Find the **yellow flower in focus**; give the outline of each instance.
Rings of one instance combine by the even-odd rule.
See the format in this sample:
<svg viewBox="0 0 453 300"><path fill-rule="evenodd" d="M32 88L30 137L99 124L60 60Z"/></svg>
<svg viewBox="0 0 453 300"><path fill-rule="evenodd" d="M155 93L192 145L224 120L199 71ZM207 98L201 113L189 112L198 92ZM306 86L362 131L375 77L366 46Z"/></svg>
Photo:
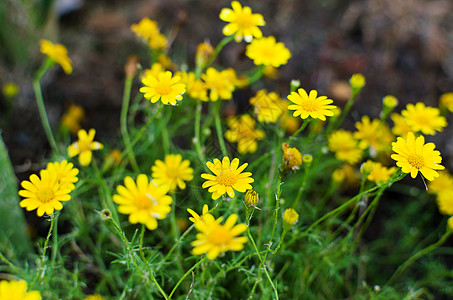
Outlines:
<svg viewBox="0 0 453 300"><path fill-rule="evenodd" d="M299 217L298 213L293 209L291 208L287 208L289 209L286 209L283 215L283 219L285 223L292 226L293 225L298 221Z"/></svg>
<svg viewBox="0 0 453 300"><path fill-rule="evenodd" d="M439 106L444 107L445 107L451 112L453 112L453 92L449 92L441 95L439 101Z"/></svg>
<svg viewBox="0 0 453 300"><path fill-rule="evenodd" d="M428 193L436 194L446 190L452 189L453 187L453 176L447 171L445 170L443 171L438 172L439 176L432 181L431 180L428 184Z"/></svg>
<svg viewBox="0 0 453 300"><path fill-rule="evenodd" d="M213 160L213 163L208 161L206 165L215 175L205 173L201 174L202 178L208 180L202 184L202 188L209 188L208 190L212 195L212 199L215 200L226 193L230 198L235 196L234 190L243 193L247 190L253 187L249 184L255 181L250 177L253 173L249 172L241 172L248 166L248 162L239 166L239 158L234 158L230 164L230 159L228 157L224 157L222 162L217 158Z"/></svg>
<svg viewBox="0 0 453 300"><path fill-rule="evenodd" d="M52 174L56 174L56 180L60 185L60 189L68 189L71 191L75 189L74 183L78 181L77 175L80 171L78 169L73 167L73 163L64 160L61 162L51 162L47 164L46 170Z"/></svg>
<svg viewBox="0 0 453 300"><path fill-rule="evenodd" d="M251 206L255 207L257 204L259 200L259 194L255 191L251 189L247 191L245 197L244 196L244 201L247 206Z"/></svg>
<svg viewBox="0 0 453 300"><path fill-rule="evenodd" d="M283 102L277 93L273 92L269 93L264 89L258 91L254 97L250 98L249 102L254 106L254 111L258 118L259 122L271 123L275 123L282 114L283 115L285 102Z"/></svg>
<svg viewBox="0 0 453 300"><path fill-rule="evenodd" d="M78 141L69 146L67 149L69 157L79 156L79 162L81 166L87 166L91 163L92 155L92 151L97 150L103 149L103 145L101 143L94 141L94 137L96 132L95 129L90 129L88 133L82 129L78 131Z"/></svg>
<svg viewBox="0 0 453 300"><path fill-rule="evenodd" d="M257 140L262 140L265 136L264 131L255 128L256 122L249 114L244 114L238 119L234 117L228 118L227 123L230 129L225 132L225 138L230 142L234 143L238 143L237 149L240 154L251 153L256 152L257 148Z"/></svg>
<svg viewBox="0 0 453 300"><path fill-rule="evenodd" d="M333 152L335 152L335 157L340 160L352 164L359 162L362 157L362 149L359 147L358 142L353 136L351 132L341 129L332 132L328 138L328 149Z"/></svg>
<svg viewBox="0 0 453 300"><path fill-rule="evenodd" d="M406 119L404 117L397 113L392 113L390 116L394 124L393 128L392 129L392 133L396 135L401 137L406 138L408 132L412 132L411 128L407 123Z"/></svg>
<svg viewBox="0 0 453 300"><path fill-rule="evenodd" d="M352 75L349 81L351 87L354 92L358 92L359 91L365 86L366 82L365 76L363 74L359 73L356 73Z"/></svg>
<svg viewBox="0 0 453 300"><path fill-rule="evenodd" d="M195 74L192 72L186 73L188 72L178 72L177 75L181 77L181 82L185 84L186 86L187 92L189 96L195 99L198 99L202 101L209 101L209 99L207 95L208 90L206 84L202 81L198 79L196 79Z"/></svg>
<svg viewBox="0 0 453 300"><path fill-rule="evenodd" d="M39 291L27 291L27 282L23 280L14 281L10 281L2 280L0 283L0 299L9 300L40 300L42 299L41 295Z"/></svg>
<svg viewBox="0 0 453 300"><path fill-rule="evenodd" d="M84 300L104 300L106 299L99 294L92 294L94 295L90 295L83 299Z"/></svg>
<svg viewBox="0 0 453 300"><path fill-rule="evenodd" d="M355 125L357 131L353 133L353 137L359 141L359 148L364 149L371 147L370 152L372 154L377 151L377 152L390 151L390 143L394 141L394 137L391 133L389 128L385 123L381 123L379 119L375 119L371 120L368 116L363 116L360 122L356 122Z"/></svg>
<svg viewBox="0 0 453 300"><path fill-rule="evenodd" d="M288 105L288 109L296 111L293 114L294 117L300 116L303 119L310 117L319 119L325 121L327 116L334 116L332 110L337 107L334 105L329 105L334 101L326 97L328 96L323 96L317 97L317 91L313 90L308 94L303 88L299 88L297 92L293 92L286 97L295 104Z"/></svg>
<svg viewBox="0 0 453 300"><path fill-rule="evenodd" d="M189 217L189 220L194 223L201 222L203 222L203 217L209 212L209 208L207 204L206 203L203 207L201 216L200 214L199 216L196 212L189 208L187 210L192 216L193 217Z"/></svg>
<svg viewBox="0 0 453 300"><path fill-rule="evenodd" d="M186 181L189 181L193 179L193 170L190 166L190 161L186 159L187 160L182 160L182 156L179 154L170 154L165 156L165 162L160 160L156 160L154 166L152 166L152 176L158 185L166 184L169 186L169 190L172 192L176 191L177 187L182 190L186 188Z"/></svg>
<svg viewBox="0 0 453 300"><path fill-rule="evenodd" d="M12 82L8 82L2 85L2 92L6 99L7 98L14 98L19 93L19 89L18 85Z"/></svg>
<svg viewBox="0 0 453 300"><path fill-rule="evenodd" d="M291 53L285 46L282 42L276 42L275 37L270 36L258 39L254 39L248 46L247 44L245 55L253 61L255 65L259 65L270 66L277 68L281 66L286 64L291 57Z"/></svg>
<svg viewBox="0 0 453 300"><path fill-rule="evenodd" d="M170 71L166 71L158 74L159 76L147 75L142 79L142 83L146 86L140 88L140 92L144 93L144 97L149 100L153 103L156 103L159 99L164 104L176 105L177 101L182 100L182 96L186 90L185 85L181 81L181 76L176 76L172 77L172 73Z"/></svg>
<svg viewBox="0 0 453 300"><path fill-rule="evenodd" d="M446 125L447 125L446 118L440 115L440 111L438 108L426 106L423 102L419 102L415 104L409 104L406 106L406 110L401 111L401 115L405 118L408 125L414 133L420 131L424 134L431 135L435 135L436 131L441 132Z"/></svg>
<svg viewBox="0 0 453 300"><path fill-rule="evenodd" d="M396 170L396 168L394 167L388 168L382 165L381 163L369 160L363 165L367 164L369 169L367 173L368 173L367 179L378 184L382 184L388 181L392 175L393 175Z"/></svg>
<svg viewBox="0 0 453 300"><path fill-rule="evenodd" d="M169 190L168 185L159 185L153 180L149 181L147 176L144 174L139 174L135 182L130 176L125 177L124 182L124 186L121 185L117 186L117 190L118 194L113 195L112 200L119 205L118 212L124 214L128 214L129 216L128 221L132 224L140 223L145 225L150 230L156 229L158 225L157 220L165 219L171 209L172 198L168 195L166 195Z"/></svg>
<svg viewBox="0 0 453 300"><path fill-rule="evenodd" d="M258 26L263 26L266 24L262 15L257 13L253 14L250 7L246 6L242 7L238 1L231 1L232 9L228 8L223 8L220 13L219 18L224 21L230 23L223 27L222 33L226 36L234 35L235 42L241 42L243 38L248 43L252 41L253 37L258 38L262 38L262 33Z"/></svg>
<svg viewBox="0 0 453 300"><path fill-rule="evenodd" d="M192 255L200 255L206 253L209 259L215 259L220 254L229 251L239 251L243 249L243 244L247 242L247 237L242 236L238 236L247 229L247 225L241 224L236 225L237 218L239 217L235 214L230 215L223 225L219 223L224 219L221 217L216 220L210 213L203 216L203 222L196 222L195 227L200 233L197 234L197 239L191 243L194 247L192 251Z"/></svg>
<svg viewBox="0 0 453 300"><path fill-rule="evenodd" d="M442 159L439 151L435 150L435 143L429 143L425 144L425 140L423 136L415 137L413 133L409 132L406 139L398 137L396 142L392 143L392 150L397 154L392 154L391 158L395 160L398 167L401 167L404 173L410 173L412 178L415 178L419 171L427 180L433 181L432 180L439 175L436 170L441 170L445 169L444 166L440 165Z"/></svg>
<svg viewBox="0 0 453 300"><path fill-rule="evenodd" d="M293 147L288 147L290 146L286 143L282 143L283 159L283 168L293 170L298 168L302 163L302 156L298 149Z"/></svg>
<svg viewBox="0 0 453 300"><path fill-rule="evenodd" d="M42 39L40 41L40 52L47 55L51 59L62 67L63 71L67 74L71 74L73 69L71 60L68 56L67 49L64 45L60 44L54 44L48 40Z"/></svg>
<svg viewBox="0 0 453 300"><path fill-rule="evenodd" d="M39 178L36 174L32 174L29 181L24 180L20 184L24 188L17 193L24 198L19 204L22 207L29 211L37 209L37 214L40 218L45 213L50 216L55 210L60 210L63 208L62 201L68 201L72 198L69 194L72 190L66 185L62 186L58 181L57 177L57 173L52 173L47 170L41 170Z"/></svg>
<svg viewBox="0 0 453 300"><path fill-rule="evenodd" d="M442 214L452 216L453 214L453 190L451 186L449 189L439 192L436 197L436 202L438 206L439 212Z"/></svg>
<svg viewBox="0 0 453 300"><path fill-rule="evenodd" d="M209 97L211 101L217 101L219 98L223 100L228 100L232 98L232 93L235 88L235 81L233 80L231 70L224 70L220 72L210 66L205 73L200 76L205 81L206 85L209 90Z"/></svg>

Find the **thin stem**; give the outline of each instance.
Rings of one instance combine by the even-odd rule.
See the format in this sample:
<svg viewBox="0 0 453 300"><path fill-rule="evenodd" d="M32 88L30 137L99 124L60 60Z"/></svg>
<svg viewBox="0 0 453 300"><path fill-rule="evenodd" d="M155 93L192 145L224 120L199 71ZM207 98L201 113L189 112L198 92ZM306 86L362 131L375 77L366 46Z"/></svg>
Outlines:
<svg viewBox="0 0 453 300"><path fill-rule="evenodd" d="M169 251L165 257L163 261L166 262L175 249L182 241L186 236L188 234L189 234L194 227L194 224L192 224L179 238L173 245L171 249Z"/></svg>
<svg viewBox="0 0 453 300"><path fill-rule="evenodd" d="M53 227L52 248L51 265L54 266L55 264L56 258L58 251L58 233L57 229L58 229L57 223L58 225L58 220L60 213L58 212L59 213L55 213L55 224Z"/></svg>
<svg viewBox="0 0 453 300"><path fill-rule="evenodd" d="M220 112L220 108L221 102L219 99L215 105L214 109L215 125L218 139L219 145L221 149L223 156L228 156L228 152L227 152L223 136L223 132L221 123Z"/></svg>
<svg viewBox="0 0 453 300"><path fill-rule="evenodd" d="M21 274L24 274L25 272L25 271L17 267L12 263L0 252L0 260L9 266L12 271L13 272Z"/></svg>
<svg viewBox="0 0 453 300"><path fill-rule="evenodd" d="M213 54L205 65L203 65L202 70L204 70L210 66L215 60L225 45L226 45L234 39L234 35L230 35L232 36L228 36L222 39L216 47Z"/></svg>
<svg viewBox="0 0 453 300"><path fill-rule="evenodd" d="M299 129L295 132L294 133L290 138L289 141L290 142L303 130L304 130L310 121L312 119L307 118L305 119L304 119L303 123Z"/></svg>
<svg viewBox="0 0 453 300"><path fill-rule="evenodd" d="M175 292L184 279L199 265L204 262L207 258L208 257L205 257L199 261L190 268L179 280L171 292L167 299L171 299L172 296Z"/></svg>
<svg viewBox="0 0 453 300"><path fill-rule="evenodd" d="M359 94L353 92L347 102L343 110L340 115L335 121L335 122L332 129L331 127L331 130L337 129L344 121L346 117L350 110L351 109L356 97ZM330 132L331 131L327 132L330 133Z"/></svg>
<svg viewBox="0 0 453 300"><path fill-rule="evenodd" d="M306 184L310 167L310 165L304 168L304 176L301 184L299 188L298 193L295 200L293 205L291 206L295 209L297 209L298 204L302 196L302 194L305 189Z"/></svg>
<svg viewBox="0 0 453 300"><path fill-rule="evenodd" d="M126 77L123 94L123 99L120 120L121 133L123 138L124 143L126 148L130 148L132 150L127 152L127 155L131 164L131 165L135 172L139 173L140 172L132 147L130 146L131 142L127 127L127 120L128 112L130 101L130 97L133 79L133 77Z"/></svg>
<svg viewBox="0 0 453 300"><path fill-rule="evenodd" d="M202 104L199 102L196 107L194 123L194 137L193 141L197 155L201 163L203 164L207 161L206 160L202 152L201 143L201 133L200 129L201 121Z"/></svg>
<svg viewBox="0 0 453 300"><path fill-rule="evenodd" d="M105 197L101 197L102 205L110 209L112 213L112 217L114 218L115 222L119 222L118 214L114 204L110 190L99 169L97 165L97 163L95 159L93 159L92 166L96 176L100 184L100 187L103 192L104 196Z"/></svg>
<svg viewBox="0 0 453 300"><path fill-rule="evenodd" d="M254 83L259 80L262 76L264 72L264 65L259 65L256 70L248 79L248 84L250 85Z"/></svg>

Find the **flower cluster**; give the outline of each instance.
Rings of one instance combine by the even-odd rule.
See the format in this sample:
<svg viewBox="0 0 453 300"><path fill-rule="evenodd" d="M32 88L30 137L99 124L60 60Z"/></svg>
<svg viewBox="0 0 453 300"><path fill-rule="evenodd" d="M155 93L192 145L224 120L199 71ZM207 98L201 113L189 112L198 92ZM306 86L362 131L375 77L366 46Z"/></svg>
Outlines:
<svg viewBox="0 0 453 300"><path fill-rule="evenodd" d="M251 153L255 153L258 147L257 140L262 140L265 136L264 131L255 128L256 122L250 115L246 114L237 118L233 117L228 119L227 123L230 129L225 132L225 138L229 141L233 143L238 143L237 149L240 154Z"/></svg>
<svg viewBox="0 0 453 300"><path fill-rule="evenodd" d="M131 25L131 29L135 34L139 38L148 45L151 49L165 49L167 46L167 40L165 35L161 34L159 30L157 22L148 18L144 18L137 24Z"/></svg>

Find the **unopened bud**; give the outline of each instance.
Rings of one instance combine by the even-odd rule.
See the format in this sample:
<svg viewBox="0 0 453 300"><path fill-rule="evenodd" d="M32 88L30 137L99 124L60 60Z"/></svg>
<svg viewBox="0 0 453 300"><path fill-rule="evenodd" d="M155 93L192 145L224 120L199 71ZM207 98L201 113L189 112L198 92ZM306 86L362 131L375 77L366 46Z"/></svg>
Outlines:
<svg viewBox="0 0 453 300"><path fill-rule="evenodd" d="M283 143L282 145L283 157L283 169L286 170L293 170L299 167L302 163L302 156L300 152L295 148L291 148L287 143Z"/></svg>
<svg viewBox="0 0 453 300"><path fill-rule="evenodd" d="M139 61L138 57L136 55L132 55L130 56L129 56L128 60L124 68L124 73L125 71L126 78L131 78L135 77L138 72L138 68L137 65Z"/></svg>
<svg viewBox="0 0 453 300"><path fill-rule="evenodd" d="M210 41L206 41L202 43L201 43L197 46L196 55L196 63L198 66L202 66L206 64L207 63L214 52L214 48L212 46L209 42Z"/></svg>
<svg viewBox="0 0 453 300"><path fill-rule="evenodd" d="M251 189L247 191L245 196L244 201L247 206L251 206L255 207L259 200L259 194L255 191Z"/></svg>
<svg viewBox="0 0 453 300"><path fill-rule="evenodd" d="M298 221L299 217L298 213L293 209L291 208L287 208L289 209L286 209L283 215L283 219L285 224L290 228Z"/></svg>

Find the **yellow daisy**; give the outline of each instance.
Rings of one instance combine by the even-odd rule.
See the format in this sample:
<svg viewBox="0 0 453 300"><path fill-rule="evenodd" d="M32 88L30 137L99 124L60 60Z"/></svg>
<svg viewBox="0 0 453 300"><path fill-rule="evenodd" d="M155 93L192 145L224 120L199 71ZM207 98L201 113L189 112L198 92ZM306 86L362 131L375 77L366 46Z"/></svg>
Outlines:
<svg viewBox="0 0 453 300"><path fill-rule="evenodd" d="M398 137L396 142L392 143L392 150L397 154L392 154L391 158L395 160L398 167L401 167L404 173L410 173L412 178L415 178L419 171L427 179L431 181L440 174L435 170L441 170L445 169L444 166L440 165L442 159L439 151L435 150L435 143L429 143L425 144L425 140L423 136L415 137L413 133L409 132L406 139Z"/></svg>
<svg viewBox="0 0 453 300"><path fill-rule="evenodd" d="M290 52L285 46L282 42L276 42L275 37L269 36L258 39L254 39L248 46L247 44L245 55L253 61L255 65L259 65L270 66L277 68L287 63L291 56Z"/></svg>
<svg viewBox="0 0 453 300"><path fill-rule="evenodd" d="M382 184L388 181L392 175L393 175L396 170L396 168L394 167L388 168L382 165L381 163L368 160L367 162L362 165L368 164L367 165L368 173L367 179L378 184ZM362 167L361 170L362 172Z"/></svg>
<svg viewBox="0 0 453 300"><path fill-rule="evenodd" d="M224 70L220 72L210 66L206 71L206 73L201 75L201 77L205 83L207 88L209 89L209 97L211 101L217 101L219 98L223 100L228 100L232 98L232 93L235 88L235 83L232 77L231 70Z"/></svg>
<svg viewBox="0 0 453 300"><path fill-rule="evenodd" d="M317 90L311 90L309 94L302 88L299 88L297 92L293 92L286 97L295 104L288 105L288 109L296 111L293 114L294 117L300 116L303 119L310 117L319 119L325 121L327 116L334 116L334 112L332 110L337 107L334 105L328 105L334 102L332 100L327 98L327 96L323 96L317 97Z"/></svg>
<svg viewBox="0 0 453 300"><path fill-rule="evenodd" d="M393 128L392 129L392 133L396 135L401 137L406 138L408 132L412 132L411 128L407 123L406 119L404 117L397 113L392 113L390 116L394 124Z"/></svg>
<svg viewBox="0 0 453 300"><path fill-rule="evenodd" d="M449 189L441 191L437 194L436 198L436 202L438 206L439 212L442 214L452 216L453 214L453 190L451 186Z"/></svg>
<svg viewBox="0 0 453 300"><path fill-rule="evenodd" d="M48 40L42 39L40 41L40 49L41 53L45 54L51 59L62 67L63 71L67 74L71 74L73 69L71 60L68 56L67 49L64 45L60 44L54 44Z"/></svg>
<svg viewBox="0 0 453 300"><path fill-rule="evenodd" d="M291 147L286 143L282 143L283 159L283 167L285 170L289 169L293 170L298 168L302 163L302 156L300 152L297 148Z"/></svg>
<svg viewBox="0 0 453 300"><path fill-rule="evenodd" d="M390 143L394 141L394 137L391 133L389 128L385 123L381 123L379 119L375 119L371 120L368 116L363 116L360 122L356 122L355 125L357 131L353 133L354 138L360 141L358 146L362 149L365 149L371 146L370 152L372 153L376 151L379 152L390 150Z"/></svg>
<svg viewBox="0 0 453 300"><path fill-rule="evenodd" d="M202 188L209 188L208 190L212 195L212 199L215 200L224 194L227 193L230 198L235 196L234 190L243 193L247 190L253 187L249 184L255 181L250 177L253 173L249 172L240 173L249 165L245 163L239 166L239 158L234 158L230 164L230 159L228 157L224 157L222 162L218 159L214 159L213 163L208 161L206 164L209 169L214 173L214 175L205 173L201 174L202 178L208 180L202 184Z"/></svg>
<svg viewBox="0 0 453 300"><path fill-rule="evenodd" d="M446 190L453 189L453 176L446 170L438 172L439 176L432 181L428 183L428 193L436 194Z"/></svg>
<svg viewBox="0 0 453 300"><path fill-rule="evenodd" d="M127 176L124 180L125 186L119 185L117 189L118 194L113 195L113 201L119 205L118 212L129 215L129 222L132 224L140 223L145 225L150 230L156 229L158 225L157 220L163 220L171 210L172 198L167 193L169 189L168 185L163 185L159 186L154 180L149 181L147 176L144 174L140 174L137 178L136 183L131 177Z"/></svg>
<svg viewBox="0 0 453 300"><path fill-rule="evenodd" d="M179 154L170 154L165 156L165 162L160 160L156 160L154 166L152 166L152 176L156 183L160 185L164 184L168 184L170 192L176 191L177 187L182 190L186 188L186 181L189 181L193 179L193 170L190 166L190 161L186 159L187 160L182 160L182 156Z"/></svg>
<svg viewBox="0 0 453 300"><path fill-rule="evenodd" d="M61 186L57 179L57 173L46 170L41 170L39 178L36 174L32 174L29 181L25 180L20 183L23 189L18 192L19 195L25 198L18 204L22 207L29 211L37 209L37 214L40 218L45 213L50 216L55 210L60 210L63 208L62 201L67 201L72 198L69 194L71 190L66 186Z"/></svg>
<svg viewBox="0 0 453 300"><path fill-rule="evenodd" d="M68 162L66 159L61 162L51 162L47 164L46 170L50 173L56 173L56 178L59 184L61 189L70 189L70 191L75 189L74 183L78 181L77 175L80 171L78 169L73 167L73 163Z"/></svg>
<svg viewBox="0 0 453 300"><path fill-rule="evenodd" d="M359 147L358 142L353 136L351 132L341 129L336 131L332 132L328 138L328 149L335 153L336 158L347 163L352 164L358 163L362 157L362 149Z"/></svg>
<svg viewBox="0 0 453 300"><path fill-rule="evenodd" d="M453 92L448 92L443 94L442 94L439 99L439 106L441 107L445 107L451 112L453 112Z"/></svg>
<svg viewBox="0 0 453 300"><path fill-rule="evenodd" d="M146 86L140 88L140 92L144 93L144 97L149 100L153 103L156 103L159 99L164 104L176 105L177 101L182 100L182 96L186 90L185 84L181 83L181 76L176 76L172 77L172 73L170 71L166 71L161 73L157 76L147 75L142 79L142 83Z"/></svg>
<svg viewBox="0 0 453 300"><path fill-rule="evenodd" d="M223 27L222 33L227 36L234 35L235 42L239 42L243 39L247 42L252 42L253 37L258 38L262 38L262 33L258 26L263 26L266 24L262 15L257 13L253 14L250 7L246 6L242 7L238 1L231 1L232 9L228 8L223 8L220 13L219 18L224 21L230 23Z"/></svg>
<svg viewBox="0 0 453 300"><path fill-rule="evenodd" d="M95 129L90 129L88 133L82 129L78 131L78 141L69 146L67 149L69 157L79 156L79 162L81 166L87 166L91 163L92 155L92 150L98 150L103 149L103 145L101 143L94 141L94 137L96 132Z"/></svg>
<svg viewBox="0 0 453 300"><path fill-rule="evenodd" d="M201 222L203 222L203 217L209 212L209 208L207 204L206 203L203 207L201 216L200 214L199 216L196 212L189 208L187 210L192 216L193 217L189 217L189 220L194 223Z"/></svg>
<svg viewBox="0 0 453 300"><path fill-rule="evenodd" d="M157 22L148 18L144 18L137 24L131 25L131 29L139 39L148 44L149 47L153 49L165 49L167 45L167 39L164 35L160 33Z"/></svg>
<svg viewBox="0 0 453 300"><path fill-rule="evenodd" d="M205 83L201 80L200 79L196 79L195 74L192 72L186 73L188 72L178 72L177 75L181 77L181 82L185 84L187 89L187 92L189 96L195 99L198 99L202 101L209 101L208 94L207 96L208 89Z"/></svg>
<svg viewBox="0 0 453 300"><path fill-rule="evenodd" d="M257 116L259 122L271 123L275 123L278 119L285 111L284 106L285 104L276 92L271 92L269 93L264 89L258 91L254 97L250 98L249 102L254 106L254 111Z"/></svg>
<svg viewBox="0 0 453 300"><path fill-rule="evenodd" d="M39 291L27 291L27 282L23 280L14 281L10 281L2 280L0 283L0 299L11 300L40 300L42 299L41 295Z"/></svg>
<svg viewBox="0 0 453 300"><path fill-rule="evenodd" d="M425 106L425 103L419 102L415 104L409 104L406 106L406 110L401 111L401 115L405 118L408 125L414 133L420 131L424 134L431 135L435 135L436 131L441 132L446 125L447 125L446 118L440 115L440 111L438 108L434 107Z"/></svg>
<svg viewBox="0 0 453 300"><path fill-rule="evenodd" d="M264 131L255 128L256 122L250 115L246 114L237 119L234 117L228 119L227 123L230 129L225 132L225 138L229 141L233 143L238 143L237 149L240 154L251 153L256 152L258 144L257 141L263 139L265 135Z"/></svg>
<svg viewBox="0 0 453 300"><path fill-rule="evenodd" d="M193 255L200 255L206 253L209 259L215 259L220 254L229 251L239 251L243 249L243 244L247 242L247 237L242 236L237 237L247 229L247 224L241 224L235 225L238 218L239 217L235 214L230 215L223 225L219 223L224 219L221 217L216 220L210 213L203 215L203 222L196 222L195 227L200 233L197 234L197 239L191 243L194 247L192 251Z"/></svg>

